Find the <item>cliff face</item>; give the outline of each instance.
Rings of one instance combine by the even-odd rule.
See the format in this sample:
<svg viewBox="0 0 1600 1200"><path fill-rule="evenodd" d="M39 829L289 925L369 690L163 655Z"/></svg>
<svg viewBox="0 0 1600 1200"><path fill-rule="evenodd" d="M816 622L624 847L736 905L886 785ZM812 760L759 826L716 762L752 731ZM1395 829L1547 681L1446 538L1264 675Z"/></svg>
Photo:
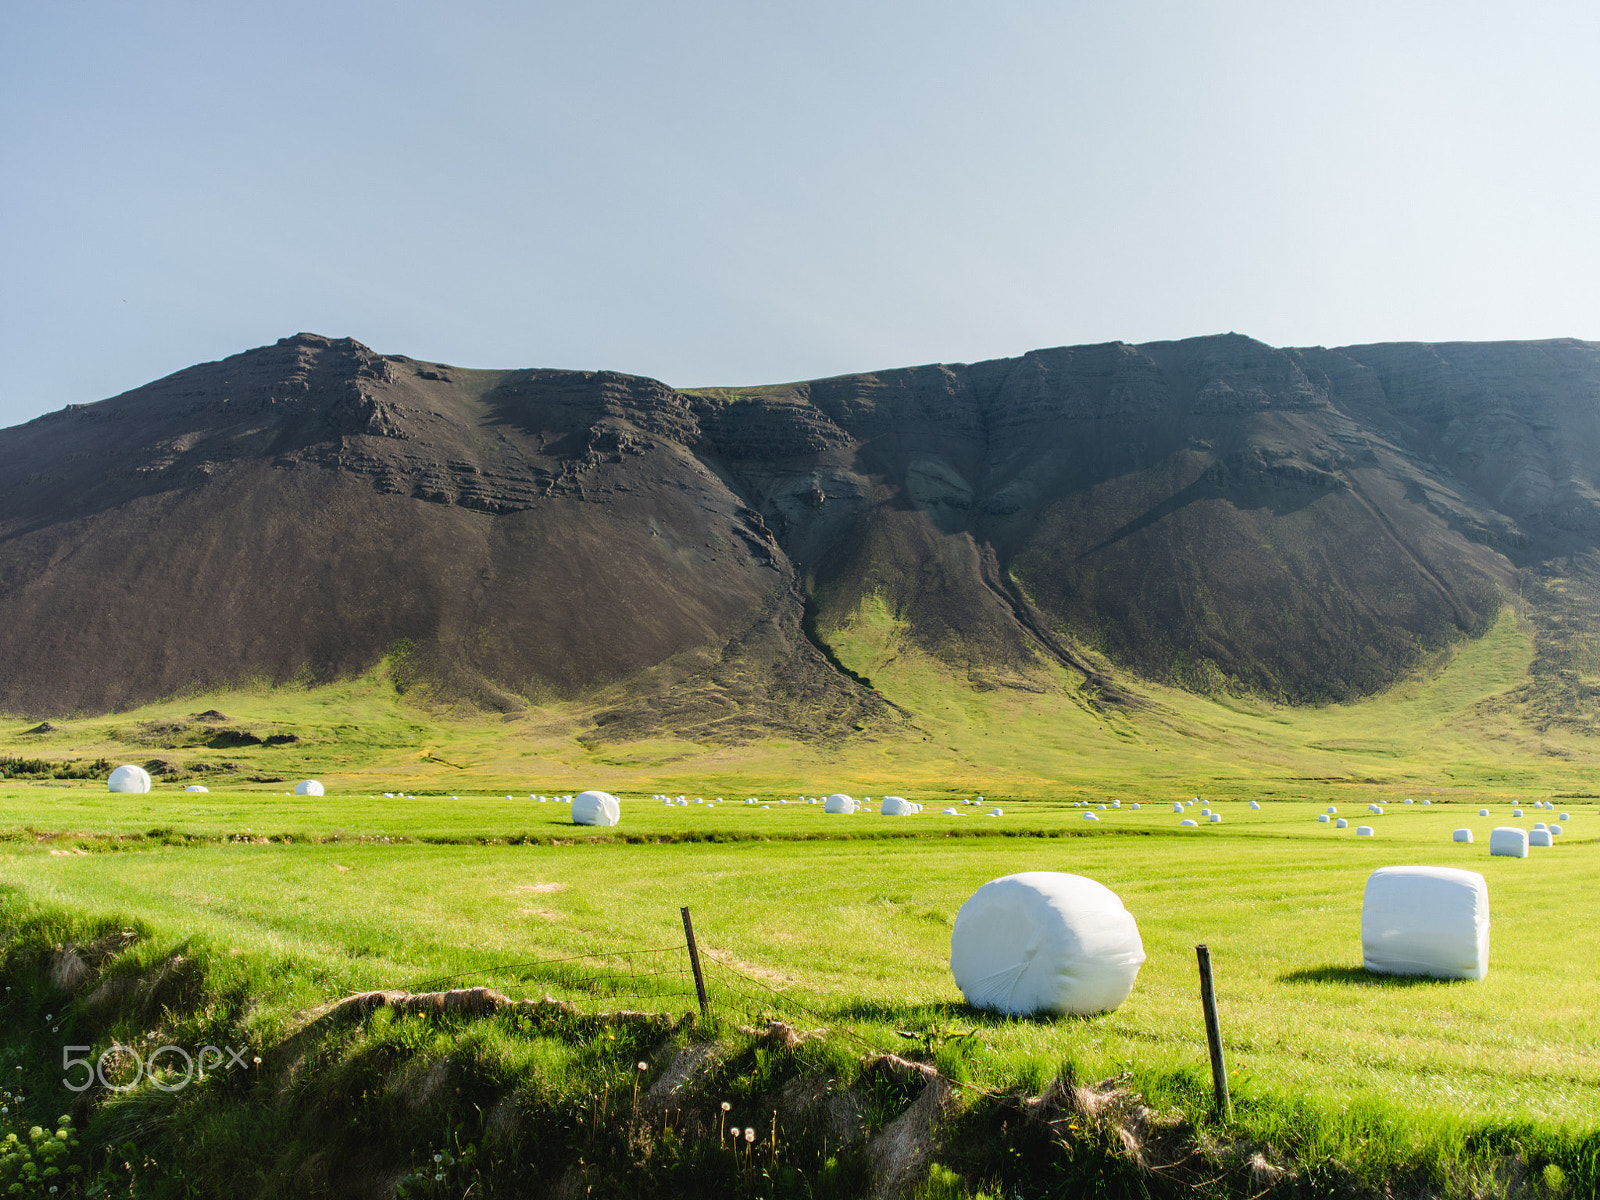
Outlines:
<svg viewBox="0 0 1600 1200"><path fill-rule="evenodd" d="M1235 335L1173 343L1071 347L975 365L937 365L774 387L682 393L656 381L607 373L468 370L379 355L354 342L302 335L0 432L0 707L22 713L101 711L246 679L328 679L360 671L401 648L406 679L495 708L575 694L614 698L603 720L617 737L659 728L713 738L773 727L808 737L904 717L833 659L827 641L872 596L903 624L905 635L983 687L1022 680L1047 659L1079 669L1103 704L1121 694L1084 662L1083 645L1140 674L1199 688L1235 687L1296 700L1347 698L1386 686L1434 646L1483 628L1506 596L1531 580L1575 578L1583 609L1600 525L1600 346L1569 342L1277 350Z"/></svg>

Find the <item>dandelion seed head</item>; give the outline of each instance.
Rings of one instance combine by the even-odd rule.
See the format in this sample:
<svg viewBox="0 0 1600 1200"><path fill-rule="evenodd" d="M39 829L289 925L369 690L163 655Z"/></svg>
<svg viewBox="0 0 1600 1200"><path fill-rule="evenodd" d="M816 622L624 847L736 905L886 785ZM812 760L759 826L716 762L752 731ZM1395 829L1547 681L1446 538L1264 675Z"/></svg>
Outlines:
<svg viewBox="0 0 1600 1200"><path fill-rule="evenodd" d="M727 1100L720 1103L722 1112L727 1112L731 1110L731 1104Z"/></svg>
<svg viewBox="0 0 1600 1200"><path fill-rule="evenodd" d="M755 1137L755 1130L751 1127L746 1127L744 1131L744 1137L747 1143L753 1142Z"/></svg>

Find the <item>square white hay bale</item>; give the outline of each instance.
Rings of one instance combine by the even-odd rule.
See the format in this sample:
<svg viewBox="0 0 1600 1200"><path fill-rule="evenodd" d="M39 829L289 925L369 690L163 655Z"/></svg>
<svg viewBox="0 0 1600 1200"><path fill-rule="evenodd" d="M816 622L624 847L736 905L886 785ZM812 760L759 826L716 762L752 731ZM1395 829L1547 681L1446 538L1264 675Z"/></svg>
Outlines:
<svg viewBox="0 0 1600 1200"><path fill-rule="evenodd" d="M1514 809L1512 814L1514 818L1521 818L1524 814L1521 808Z"/></svg>
<svg viewBox="0 0 1600 1200"><path fill-rule="evenodd" d="M1549 847L1554 844L1548 829L1535 829L1528 834L1529 845L1536 847Z"/></svg>
<svg viewBox="0 0 1600 1200"><path fill-rule="evenodd" d="M1361 923L1364 967L1374 973L1429 976L1446 979L1482 979L1487 974L1490 942L1490 911L1486 880L1480 873L1447 867L1399 866L1375 870L1366 882Z"/></svg>
<svg viewBox="0 0 1600 1200"><path fill-rule="evenodd" d="M1472 829L1466 828L1458 828L1453 833L1452 838L1453 842L1472 844L1474 840Z"/></svg>
<svg viewBox="0 0 1600 1200"><path fill-rule="evenodd" d="M1490 848L1490 856L1506 856L1527 858L1529 842L1528 832L1518 827L1496 827L1491 831Z"/></svg>
<svg viewBox="0 0 1600 1200"><path fill-rule="evenodd" d="M1115 894L1094 880L1071 874L1036 870L1003 877L985 884L961 906L952 929L950 963L953 979L971 1005L1015 1015L1046 1013L1086 1015L1115 1009L1128 997L1145 956L1135 920Z"/></svg>

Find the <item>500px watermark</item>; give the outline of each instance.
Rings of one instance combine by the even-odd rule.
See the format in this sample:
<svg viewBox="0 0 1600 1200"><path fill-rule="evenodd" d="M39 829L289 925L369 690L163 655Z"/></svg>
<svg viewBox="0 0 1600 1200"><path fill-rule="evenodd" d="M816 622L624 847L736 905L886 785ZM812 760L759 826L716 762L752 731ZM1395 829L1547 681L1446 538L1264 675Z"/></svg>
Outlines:
<svg viewBox="0 0 1600 1200"><path fill-rule="evenodd" d="M144 1058L133 1048L114 1042L96 1058L84 1056L94 1048L88 1045L63 1046L63 1085L72 1092L83 1092L97 1080L104 1087L113 1091L129 1091L147 1076L152 1085L162 1090L175 1092L187 1086L197 1076L204 1078L209 1067L230 1070L260 1064L260 1058L246 1059L249 1049L221 1048L206 1044L194 1056L182 1047L169 1044L154 1048ZM169 1075L167 1067L158 1069L158 1061L163 1055L182 1058L184 1066L182 1077ZM82 1082L74 1082L71 1076L73 1068L80 1066L86 1069ZM109 1059L111 1074L117 1079L108 1078L107 1067ZM132 1072L131 1078L124 1078L130 1068ZM177 1069L174 1061L170 1069Z"/></svg>

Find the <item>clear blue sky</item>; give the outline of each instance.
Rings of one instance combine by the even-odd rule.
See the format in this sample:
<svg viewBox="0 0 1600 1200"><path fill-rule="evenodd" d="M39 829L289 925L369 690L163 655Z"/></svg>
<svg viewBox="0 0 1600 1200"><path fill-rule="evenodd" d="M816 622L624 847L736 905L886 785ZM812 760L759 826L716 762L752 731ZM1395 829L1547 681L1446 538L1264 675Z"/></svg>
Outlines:
<svg viewBox="0 0 1600 1200"><path fill-rule="evenodd" d="M768 382L931 361L968 361L1068 343L1171 338L1236 329L1277 345L1600 335L1600 6L1592 4L888 2L424 3L0 0L0 363L0 426L304 330L358 338L380 350L472 366L612 368L686 385Z"/></svg>

